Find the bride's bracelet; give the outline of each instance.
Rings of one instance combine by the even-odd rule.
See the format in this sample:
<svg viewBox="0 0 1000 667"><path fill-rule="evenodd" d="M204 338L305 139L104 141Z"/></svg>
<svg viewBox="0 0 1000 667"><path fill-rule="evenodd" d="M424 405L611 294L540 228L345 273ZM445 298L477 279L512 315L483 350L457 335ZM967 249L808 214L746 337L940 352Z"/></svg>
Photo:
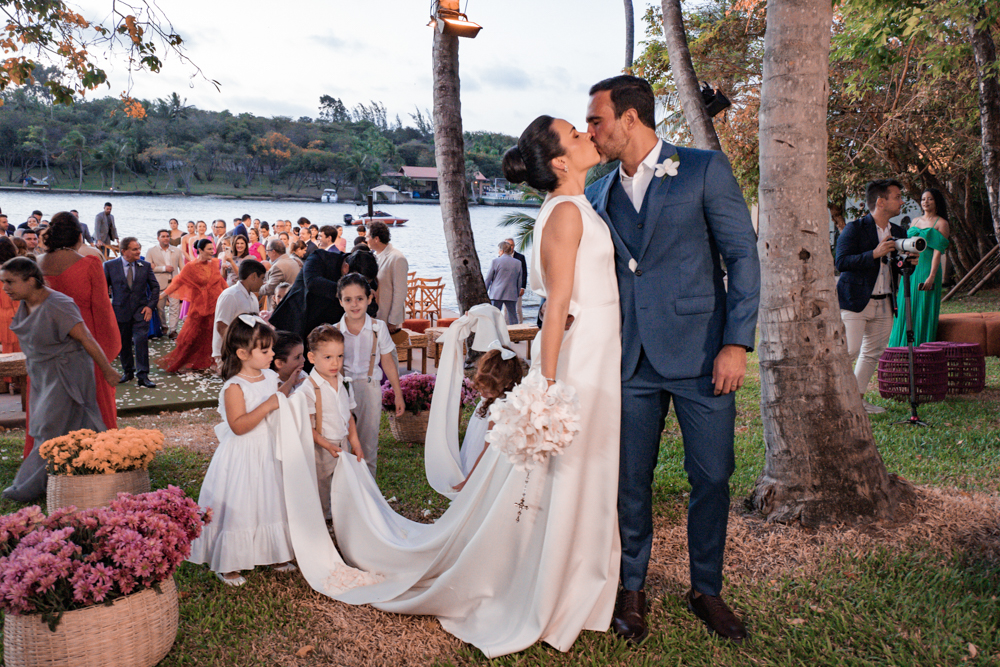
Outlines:
<svg viewBox="0 0 1000 667"><path fill-rule="evenodd" d="M547 377L543 377L543 379L549 382L554 383L556 382L556 380L552 378Z"/></svg>

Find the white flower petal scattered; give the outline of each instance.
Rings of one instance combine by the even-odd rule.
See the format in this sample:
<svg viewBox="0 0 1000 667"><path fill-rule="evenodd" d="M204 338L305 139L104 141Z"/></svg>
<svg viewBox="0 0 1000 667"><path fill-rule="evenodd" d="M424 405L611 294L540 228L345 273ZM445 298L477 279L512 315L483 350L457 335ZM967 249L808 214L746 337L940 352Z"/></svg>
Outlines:
<svg viewBox="0 0 1000 667"><path fill-rule="evenodd" d="M495 424L486 437L488 443L498 448L520 470L530 470L538 464L546 462L548 457L560 454L580 430L579 419L579 401L574 388L559 381L549 388L539 369L535 369L502 400L496 401L490 408L489 419Z"/></svg>

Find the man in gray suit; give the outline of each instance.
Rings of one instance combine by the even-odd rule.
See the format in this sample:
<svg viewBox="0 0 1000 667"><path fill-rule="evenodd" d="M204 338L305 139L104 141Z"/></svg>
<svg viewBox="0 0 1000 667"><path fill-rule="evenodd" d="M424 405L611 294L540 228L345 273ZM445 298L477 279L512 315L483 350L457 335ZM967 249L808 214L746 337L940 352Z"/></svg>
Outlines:
<svg viewBox="0 0 1000 667"><path fill-rule="evenodd" d="M644 586L652 544L652 485L665 418L672 400L683 437L685 465L691 487L687 524L691 585L687 598L689 609L715 633L738 643L747 636L744 625L721 598L723 560L729 509L729 479L734 469L735 392L744 382L748 352L754 345L759 295L760 271L755 235L747 206L725 156L718 152L675 147L660 140L655 132L653 91L645 80L623 74L592 86L586 121L603 160L621 160L620 167L587 188L587 198L608 225L615 248L615 260L622 315L622 419L618 509L622 548L622 587L612 624L617 633L636 644L648 637ZM720 255L729 274L726 283Z"/></svg>
<svg viewBox="0 0 1000 667"><path fill-rule="evenodd" d="M108 253L106 246L119 239L114 217L111 212L113 205L109 202L105 202L103 211L95 216L95 224L94 235L97 246L107 258Z"/></svg>
<svg viewBox="0 0 1000 667"><path fill-rule="evenodd" d="M486 279L486 285L489 297L493 306L501 310L505 305L507 310L507 321L509 325L519 324L516 306L520 291L522 279L522 263L513 257L513 246L505 240L498 245L499 255L492 263Z"/></svg>

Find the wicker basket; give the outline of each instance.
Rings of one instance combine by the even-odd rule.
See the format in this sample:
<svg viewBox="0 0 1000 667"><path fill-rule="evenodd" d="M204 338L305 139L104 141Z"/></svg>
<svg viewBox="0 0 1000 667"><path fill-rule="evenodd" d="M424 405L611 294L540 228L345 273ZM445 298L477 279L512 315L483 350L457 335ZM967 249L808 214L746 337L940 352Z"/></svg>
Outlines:
<svg viewBox="0 0 1000 667"><path fill-rule="evenodd" d="M80 510L104 506L115 500L119 491L134 494L146 493L151 490L148 470L144 469L120 473L81 475L48 475L47 492L47 507L50 512L57 508L73 505Z"/></svg>
<svg viewBox="0 0 1000 667"><path fill-rule="evenodd" d="M948 394L952 395L981 392L985 387L985 356L981 346L976 343L967 343L940 341L924 343L917 349L939 349L944 351L946 359L948 376Z"/></svg>
<svg viewBox="0 0 1000 667"><path fill-rule="evenodd" d="M394 438L399 442L416 443L422 443L425 441L428 424L429 410L424 410L415 415L407 410L402 417L398 417L393 413L389 413L390 428Z"/></svg>
<svg viewBox="0 0 1000 667"><path fill-rule="evenodd" d="M948 387L948 368L943 350L914 348L914 374L916 397L919 403L939 402L946 399ZM879 392L882 397L905 402L909 400L909 353L906 347L886 348L878 362L877 377Z"/></svg>
<svg viewBox="0 0 1000 667"><path fill-rule="evenodd" d="M118 667L150 667L160 662L170 650L175 640L179 622L178 596L173 577L160 584L161 594L150 588L119 599L109 606L101 604L65 613L53 633L39 614L21 615L4 615L4 662L9 667L35 666L100 667L111 665Z"/></svg>

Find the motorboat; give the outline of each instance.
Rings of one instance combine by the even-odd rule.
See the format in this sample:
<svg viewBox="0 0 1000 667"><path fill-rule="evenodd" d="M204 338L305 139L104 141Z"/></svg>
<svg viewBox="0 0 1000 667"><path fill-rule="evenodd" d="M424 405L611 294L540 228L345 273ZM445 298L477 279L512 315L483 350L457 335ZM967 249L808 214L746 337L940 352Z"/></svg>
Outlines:
<svg viewBox="0 0 1000 667"><path fill-rule="evenodd" d="M379 210L375 210L370 218L367 213L363 214L357 218L355 218L349 214L345 214L344 219L345 224L356 226L369 224L376 221L381 222L389 226L403 226L409 219L400 218Z"/></svg>
<svg viewBox="0 0 1000 667"><path fill-rule="evenodd" d="M325 189L321 196L321 203L338 203L338 195L336 189Z"/></svg>

